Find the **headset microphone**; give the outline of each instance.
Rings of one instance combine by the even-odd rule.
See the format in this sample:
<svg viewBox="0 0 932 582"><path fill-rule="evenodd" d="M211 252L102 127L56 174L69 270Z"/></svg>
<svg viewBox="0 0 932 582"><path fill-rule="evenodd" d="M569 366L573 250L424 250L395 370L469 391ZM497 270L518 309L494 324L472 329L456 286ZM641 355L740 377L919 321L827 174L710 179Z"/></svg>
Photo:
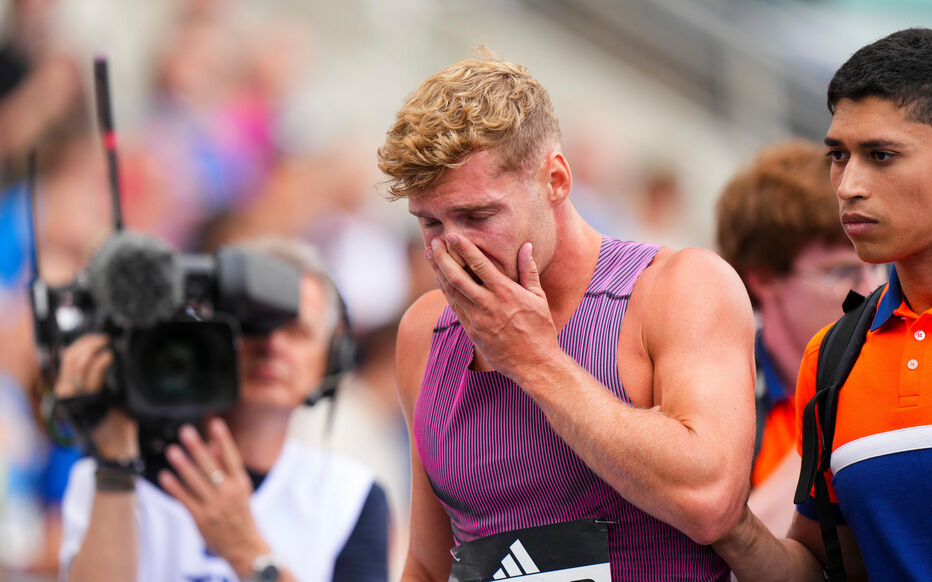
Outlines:
<svg viewBox="0 0 932 582"><path fill-rule="evenodd" d="M318 386L305 400L306 406L313 406L327 398L335 399L338 387L343 375L354 367L356 355L356 346L352 336L352 329L347 307L339 292L334 289L339 307L339 318L329 343L326 366L322 379Z"/></svg>

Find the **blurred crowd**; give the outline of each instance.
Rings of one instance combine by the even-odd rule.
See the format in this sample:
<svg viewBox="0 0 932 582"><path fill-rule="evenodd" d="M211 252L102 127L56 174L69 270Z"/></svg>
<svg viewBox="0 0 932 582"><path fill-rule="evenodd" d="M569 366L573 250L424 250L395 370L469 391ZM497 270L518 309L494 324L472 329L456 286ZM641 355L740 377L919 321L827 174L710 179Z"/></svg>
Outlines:
<svg viewBox="0 0 932 582"><path fill-rule="evenodd" d="M285 15L245 23L226 1L178 0L150 67L143 121L124 131L117 117L122 212L126 227L159 237L183 252L208 252L233 241L268 234L300 237L318 246L346 301L358 343L357 370L344 379L338 401L300 412L293 421L295 435L361 458L373 467L387 489L396 525L393 550L395 574L404 554L408 491L408 442L395 394L393 362L396 323L410 302L435 284L414 222L399 205L389 205L381 195L374 151L382 136L312 127L326 119L300 119L295 80L313 74L317 58L306 26L297 26ZM35 241L40 276L53 285L71 281L112 231L113 223L105 160L94 116L89 48L62 41L60 5L54 0L10 0L0 36L0 386L0 570L10 579L54 580L60 524L58 509L70 466L80 453L74 447L50 441L41 405L41 386L26 286L32 275L33 240L27 184L29 154L36 152ZM664 158L635 159L617 138L594 126L564 127L567 152L574 174L574 201L586 219L602 231L622 239L648 240L678 247L702 244L689 230L676 166Z"/></svg>

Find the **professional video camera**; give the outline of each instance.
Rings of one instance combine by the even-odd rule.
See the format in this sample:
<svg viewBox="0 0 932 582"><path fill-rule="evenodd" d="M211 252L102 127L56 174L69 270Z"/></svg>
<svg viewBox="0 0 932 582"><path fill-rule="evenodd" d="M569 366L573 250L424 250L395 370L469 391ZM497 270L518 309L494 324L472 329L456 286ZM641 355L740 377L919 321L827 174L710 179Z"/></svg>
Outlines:
<svg viewBox="0 0 932 582"><path fill-rule="evenodd" d="M108 94L106 60L95 61L97 106L110 173L110 188L116 232L97 251L87 268L70 284L50 288L38 275L38 256L33 255L34 277L30 291L43 376L50 385L57 375L60 352L80 336L91 332L108 333L114 357L102 392L54 399L47 413L71 426L82 439L113 405L121 407L139 422L142 433L153 432L170 441L176 426L231 407L238 400L239 384L237 345L240 333L266 333L298 315L300 276L296 269L276 259L237 247L225 247L210 255L180 254L158 239L123 229L118 186L115 144ZM35 155L30 160L29 192L34 195Z"/></svg>
<svg viewBox="0 0 932 582"><path fill-rule="evenodd" d="M53 365L57 352L88 331L109 333L116 361L106 390L95 399L97 409L120 405L138 420L190 420L232 406L238 398L236 341L240 333L266 333L297 315L299 296L299 275L293 268L273 259L234 247L221 248L213 255L188 255L176 253L159 240L123 230L108 239L94 256L89 266L71 284L52 288L37 278L31 288L39 349L48 355L42 359Z"/></svg>

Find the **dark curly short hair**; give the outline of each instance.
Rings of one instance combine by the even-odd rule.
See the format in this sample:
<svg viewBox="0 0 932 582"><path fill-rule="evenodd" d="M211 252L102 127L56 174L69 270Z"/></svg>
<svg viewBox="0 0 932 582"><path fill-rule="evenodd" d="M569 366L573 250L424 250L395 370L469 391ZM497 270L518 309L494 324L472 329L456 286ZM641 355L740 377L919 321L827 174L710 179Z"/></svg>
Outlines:
<svg viewBox="0 0 932 582"><path fill-rule="evenodd" d="M834 114L838 102L842 99L859 100L870 96L890 101L906 110L907 119L917 122L932 125L932 28L910 28L893 33L858 50L838 69L828 87L827 98L828 110Z"/></svg>

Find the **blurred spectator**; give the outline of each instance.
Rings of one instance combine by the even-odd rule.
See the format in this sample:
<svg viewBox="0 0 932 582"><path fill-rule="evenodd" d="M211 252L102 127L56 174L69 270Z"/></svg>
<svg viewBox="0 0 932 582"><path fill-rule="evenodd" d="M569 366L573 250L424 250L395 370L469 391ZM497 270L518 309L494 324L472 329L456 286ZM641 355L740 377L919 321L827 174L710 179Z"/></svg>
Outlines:
<svg viewBox="0 0 932 582"><path fill-rule="evenodd" d="M326 168L329 190L326 195L331 202L308 227L305 233L322 251L335 280L343 292L357 331L367 331L395 321L400 317L408 299L409 265L406 235L395 214L374 192L373 185L382 180L371 161L372 146L359 138L345 138L330 151L331 161Z"/></svg>
<svg viewBox="0 0 932 582"><path fill-rule="evenodd" d="M241 209L233 209L209 224L202 234L204 249L213 249L220 245L245 238L273 234L296 236L309 240L320 249L327 267L344 295L356 332L364 332L395 321L409 302L409 275L408 238L401 224L374 194L373 185L377 180L365 146L354 139L346 138L328 148L307 154L284 157L274 168L262 193Z"/></svg>
<svg viewBox="0 0 932 582"><path fill-rule="evenodd" d="M297 32L281 20L252 21L247 28L236 24L237 10L223 11L224 2L187 2L158 56L155 67L151 113L137 151L138 200L132 201L146 207L156 203L162 213L140 217L146 222L145 229L171 241L178 248L189 250L202 246L201 231L206 224L231 212L243 210L259 197L278 163L277 127L278 109L303 63L304 50ZM152 199L170 201L162 206Z"/></svg>
<svg viewBox="0 0 932 582"><path fill-rule="evenodd" d="M48 275L61 279L59 283L71 279L88 261L94 252L112 232L113 219L104 158L97 138L84 133L78 133L48 144L48 148L38 150L38 180L36 185L38 232L41 247L40 264L45 277L45 263L53 261L61 265L60 270Z"/></svg>
<svg viewBox="0 0 932 582"><path fill-rule="evenodd" d="M618 135L605 126L604 121L597 119L586 119L568 129L565 140L568 158L572 159L573 193L574 205L582 216L599 231L621 240L634 240L637 236L637 214L633 199L633 181L636 171L630 155L623 146Z"/></svg>
<svg viewBox="0 0 932 582"><path fill-rule="evenodd" d="M159 194L171 200L172 211L164 216L161 224L154 225L156 233L168 239L180 248L189 248L199 226L213 216L239 204L259 188L267 157L260 144L254 142L244 120L240 118L233 102L238 64L242 62L235 38L215 19L195 18L181 22L168 40L158 62L154 90L154 109L144 142L162 169L165 190Z"/></svg>
<svg viewBox="0 0 932 582"><path fill-rule="evenodd" d="M29 151L51 131L62 126L65 121L75 118L75 113L83 113L84 103L80 69L72 57L56 44L51 28L52 13L56 2L52 0L13 0L8 5L5 17L5 28L0 36L0 129L0 176L13 173L11 168L22 167Z"/></svg>
<svg viewBox="0 0 932 582"><path fill-rule="evenodd" d="M0 352L0 451L2 455L2 495L0 499L0 565L6 571L54 573L55 548L60 534L60 522L58 508L47 507L60 501L60 495L54 500L54 494L47 494L44 480L49 450L48 445L36 421L29 392L36 379L36 360L32 345L30 322L23 295L18 301L8 298L0 307L0 345L5 346Z"/></svg>
<svg viewBox="0 0 932 582"><path fill-rule="evenodd" d="M823 147L803 141L791 141L770 146L764 150L726 186L717 204L717 239L720 252L742 277L756 310L759 326L754 346L759 379L756 386L757 434L749 506L776 535L784 535L795 511L793 497L799 474L800 458L796 451L796 422L795 389L798 370L807 343L818 330L842 315L842 302L850 288L865 294L884 281L883 268L861 262L841 225L836 198L829 177L829 162Z"/></svg>
<svg viewBox="0 0 932 582"><path fill-rule="evenodd" d="M0 217L3 227L2 289L0 293L0 364L0 450L3 454L4 470L2 503L0 507L0 565L8 571L27 572L45 579L53 580L57 569L57 554L61 531L60 507L69 469L78 456L77 449L56 445L49 441L44 424L38 417L38 395L33 389L38 381L38 370L32 330L32 319L25 289L32 268L28 258L32 244L25 187L19 185L0 194L4 212ZM102 240L109 217L103 204L103 174L98 150L89 148L84 138L72 136L50 145L49 150L40 150L37 215L40 265L43 279L53 286L71 281L89 256L95 242Z"/></svg>
<svg viewBox="0 0 932 582"><path fill-rule="evenodd" d="M650 159L643 162L636 204L638 211L637 225L640 239L679 249L698 245L687 218L685 203L679 176L675 167L670 163L661 159Z"/></svg>

